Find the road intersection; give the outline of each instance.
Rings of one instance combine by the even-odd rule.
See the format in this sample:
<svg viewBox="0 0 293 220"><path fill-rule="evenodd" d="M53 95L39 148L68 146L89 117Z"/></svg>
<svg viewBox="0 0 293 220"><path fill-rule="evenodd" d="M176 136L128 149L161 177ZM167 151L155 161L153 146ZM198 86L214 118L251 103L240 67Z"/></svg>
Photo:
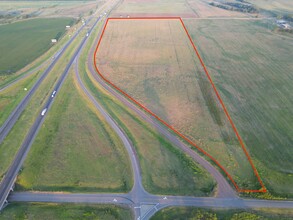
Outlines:
<svg viewBox="0 0 293 220"><path fill-rule="evenodd" d="M117 92L100 78L96 72L93 65L92 60L94 49L93 47L88 56L88 69L96 81L114 96L116 97L129 108L136 112L146 121L156 127L159 132L169 141L189 155L209 172L214 178L217 183L217 189L214 197L197 197L183 196L153 195L145 191L142 182L141 176L142 176L138 158L134 147L125 133L103 107L87 88L80 77L78 69L79 57L85 45L92 30L101 19L98 18L92 28L84 38L75 53L71 58L58 82L54 88L55 94L49 97L47 102L44 106L48 112L53 103L55 95L60 89L69 71L70 67L74 64L75 76L80 87L87 97L94 105L103 116L122 141L128 153L132 168L134 182L132 190L128 193L94 193L90 194L84 193L24 192L13 192L9 194L19 170L40 127L44 120L47 113L43 116L39 115L35 122L9 170L0 185L0 198L3 205L9 193L8 202L32 202L67 203L113 204L127 206L131 208L134 214L135 219L148 219L158 211L166 207L175 206L189 206L215 208L293 208L293 201L280 201L249 199L239 198L235 191L219 171L206 160L192 150L175 135L169 131L151 116L147 114L132 103L119 93ZM20 109L24 109L25 105L20 103ZM48 66L48 72L53 67ZM14 116L16 121L19 116ZM0 203L0 211L2 207Z"/></svg>

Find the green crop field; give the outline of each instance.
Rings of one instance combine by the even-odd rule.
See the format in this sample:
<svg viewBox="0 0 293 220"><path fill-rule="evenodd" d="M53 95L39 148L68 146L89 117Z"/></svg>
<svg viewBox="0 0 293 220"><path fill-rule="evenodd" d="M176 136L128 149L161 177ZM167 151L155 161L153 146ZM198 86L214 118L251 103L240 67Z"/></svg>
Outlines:
<svg viewBox="0 0 293 220"><path fill-rule="evenodd" d="M110 128L101 116L93 111L90 105L85 102L78 92L73 83L72 74L67 79L61 90L56 97L55 102L50 111L29 153L17 182L17 189L39 190L68 191L122 192L129 191L132 186L132 175L127 153L121 141Z"/></svg>
<svg viewBox="0 0 293 220"><path fill-rule="evenodd" d="M270 192L285 196L293 197L293 150L292 146L293 140L293 90L292 77L293 65L292 61L293 53L293 37L279 35L267 29L267 24L261 21L240 21L233 20L219 21L215 20L211 21L185 21L188 29L196 45L197 45L223 99L227 106L230 113L248 148L259 171L261 176Z"/></svg>
<svg viewBox="0 0 293 220"><path fill-rule="evenodd" d="M237 209L233 210L223 209L208 209L180 207L171 207L159 211L150 219L155 220L179 219L194 219L217 220L228 220L226 219L233 220L258 220L265 219L269 220L290 219L293 217L293 213L292 210L282 209L274 209L273 212L269 209L255 210L241 210Z"/></svg>
<svg viewBox="0 0 293 220"><path fill-rule="evenodd" d="M0 62L0 75L5 75L14 73L37 58L50 48L51 44L51 39L55 38L59 39L65 32L65 26L73 23L73 19L69 18L49 18L47 19L34 19L25 21L17 22L10 24L4 25L0 25L0 49L1 53Z"/></svg>
<svg viewBox="0 0 293 220"><path fill-rule="evenodd" d="M126 208L112 205L89 205L67 204L60 204L46 203L48 204L40 203L29 203L25 204L17 203L13 203L6 207L0 215L0 220L13 219L26 219L59 220L83 219L116 220L131 219L133 218L132 214L130 210Z"/></svg>

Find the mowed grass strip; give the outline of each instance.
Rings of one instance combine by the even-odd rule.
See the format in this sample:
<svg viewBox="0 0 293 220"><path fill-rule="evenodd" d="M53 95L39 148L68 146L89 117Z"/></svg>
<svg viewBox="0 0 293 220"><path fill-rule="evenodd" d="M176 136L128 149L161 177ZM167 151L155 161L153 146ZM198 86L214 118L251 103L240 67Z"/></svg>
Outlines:
<svg viewBox="0 0 293 220"><path fill-rule="evenodd" d="M257 210L252 210L230 209L207 209L191 207L171 207L160 210L150 219L153 220L179 219L195 219L218 220L216 219L222 220L226 219L233 220L240 220L245 219L254 220L269 219L273 220L286 219L291 219L293 216L292 210L284 209L275 209L272 211L267 209Z"/></svg>
<svg viewBox="0 0 293 220"><path fill-rule="evenodd" d="M33 19L0 26L0 49L1 53L0 62L0 75L4 75L13 73L20 69L34 60L48 50L52 44L50 39L54 38L58 39L62 36L65 31L65 26L71 24L74 20L70 18L48 18L46 19Z"/></svg>
<svg viewBox="0 0 293 220"><path fill-rule="evenodd" d="M292 77L293 65L292 61L293 53L293 49L292 38L276 34L267 29L267 24L263 21L186 21L187 27L190 32L200 51L214 81L240 133L244 140L249 151L266 186L272 194L293 197L293 150L292 146L293 140L293 95Z"/></svg>
<svg viewBox="0 0 293 220"><path fill-rule="evenodd" d="M25 203L27 204L19 203L13 203L8 206L2 211L0 215L0 219L42 219L47 220L52 219L56 220L77 219L96 219L107 220L111 219L113 220L132 219L133 217L131 211L125 207L121 207L112 205L93 205L71 204L65 204L43 203Z"/></svg>
<svg viewBox="0 0 293 220"><path fill-rule="evenodd" d="M211 195L215 187L215 183L211 176L201 167L188 156L175 147L166 140L157 132L155 128L149 125L141 119L138 115L133 112L128 110L125 106L102 89L97 83L93 84L90 78L86 75L84 75L84 80L98 100L102 103L104 107L126 133L136 149L140 162L143 184L147 191L156 194L187 195L202 196Z"/></svg>
<svg viewBox="0 0 293 220"><path fill-rule="evenodd" d="M67 191L83 191L106 192L125 192L130 190L132 186L132 178L131 169L128 156L123 144L99 113L80 96L73 82L72 76L70 74L57 96L54 104L48 113L47 117L29 153L17 182L17 189L26 190Z"/></svg>
<svg viewBox="0 0 293 220"><path fill-rule="evenodd" d="M239 143L234 132L225 115L210 84L185 32L179 20L134 20L110 20L97 53L97 65L102 74L113 83L140 102L166 122L191 140L218 161L230 174L239 187L245 189L259 189L260 187L252 168Z"/></svg>

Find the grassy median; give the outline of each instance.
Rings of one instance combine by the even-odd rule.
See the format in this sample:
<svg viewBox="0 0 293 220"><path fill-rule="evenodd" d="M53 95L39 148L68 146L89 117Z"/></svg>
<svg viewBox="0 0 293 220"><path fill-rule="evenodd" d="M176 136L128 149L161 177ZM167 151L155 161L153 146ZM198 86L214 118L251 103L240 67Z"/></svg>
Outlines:
<svg viewBox="0 0 293 220"><path fill-rule="evenodd" d="M73 71L71 71L62 88L55 98L56 99L45 120L26 160L21 173L18 178L17 184L17 188L23 190L65 191L123 192L129 191L132 186L132 180L131 169L127 153L122 143L118 137L108 125L102 116L95 109L91 104L83 99L78 92L74 84L72 77Z"/></svg>

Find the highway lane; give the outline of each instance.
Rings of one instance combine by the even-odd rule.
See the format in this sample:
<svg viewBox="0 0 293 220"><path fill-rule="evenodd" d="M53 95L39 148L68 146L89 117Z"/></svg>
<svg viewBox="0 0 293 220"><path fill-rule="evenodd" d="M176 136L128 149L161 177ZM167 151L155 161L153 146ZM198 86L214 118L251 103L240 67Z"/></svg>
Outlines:
<svg viewBox="0 0 293 220"><path fill-rule="evenodd" d="M77 49L74 54L71 58L65 69L54 88L52 95L48 99L44 106L42 111L35 121L21 146L14 159L6 174L3 178L0 184L0 210L1 210L8 196L8 195L12 188L18 173L21 167L32 144L34 139L38 132L40 127L43 122L45 117L51 106L58 91L62 85L69 71L69 70L77 55L82 48L88 38L89 37L85 36ZM90 33L93 28L101 18L98 18L91 29L87 32Z"/></svg>
<svg viewBox="0 0 293 220"><path fill-rule="evenodd" d="M251 199L243 199L236 197L225 198L205 197L172 196L152 195L148 193L140 192L142 186L140 187L134 187L130 193L122 194L92 194L48 193L35 193L29 192L15 193L11 193L9 197L9 202L45 202L68 203L87 203L106 204L127 205L131 207L141 219L148 219L160 209L171 206L190 206L216 208L258 208L262 207L281 208L293 208L293 201L275 201ZM145 205L153 205L150 209L142 215L139 213L142 206ZM75 73L78 78L79 83L82 83L78 73L78 67L76 64L75 69ZM128 151L128 153L135 156L135 151ZM94 97L87 93L88 97ZM103 115L108 115L105 111ZM78 55L75 60L78 61ZM133 166L136 166L139 168L138 164ZM99 106L96 102L96 107ZM121 132L120 128L116 125ZM138 186L142 184L137 184Z"/></svg>
<svg viewBox="0 0 293 220"><path fill-rule="evenodd" d="M38 88L42 82L50 72L55 65L62 56L65 51L78 35L82 30L85 26L86 25L82 25L77 31L65 45L64 47L57 52L57 55L52 62L41 75L33 86L28 92L18 105L11 113L7 119L3 124L0 129L0 144L1 144L12 128L16 122L27 105L31 98ZM87 24L91 19L91 18L86 22Z"/></svg>
<svg viewBox="0 0 293 220"><path fill-rule="evenodd" d="M136 204L132 199L131 193L125 194L97 194L75 193L64 194L56 193L45 193L23 192L13 192L9 197L9 202L38 202L61 203L80 203L103 204L114 204L127 205L133 208L137 205L141 206L146 205L153 205L150 209L142 215L140 219L148 219L158 211L166 207L183 206L210 208L220 208L231 209L236 208L241 209L264 208L268 208L293 209L293 201L267 200L252 199L230 198L202 197L176 196L153 195L149 194L140 198L139 204Z"/></svg>
<svg viewBox="0 0 293 220"><path fill-rule="evenodd" d="M154 118L141 109L130 101L127 98L110 86L97 74L93 64L93 62L88 62L88 67L92 75L99 84L100 84L108 91L122 102L129 108L138 114L146 121L151 124L169 141L189 155L203 167L213 176L217 183L217 187L216 196L219 197L238 197L235 191L219 171L206 160L182 141L174 134L170 132L170 131ZM93 60L93 56L95 48L94 46L90 52L88 56L88 61ZM97 37L96 42L100 39Z"/></svg>
<svg viewBox="0 0 293 220"><path fill-rule="evenodd" d="M108 194L104 193L96 194L84 194L80 193L72 194L48 193L39 193L21 192L17 193L13 192L9 197L9 201L12 202L36 202L69 203L82 203L105 204L121 204L126 205L133 206L134 203L130 198L129 194Z"/></svg>

